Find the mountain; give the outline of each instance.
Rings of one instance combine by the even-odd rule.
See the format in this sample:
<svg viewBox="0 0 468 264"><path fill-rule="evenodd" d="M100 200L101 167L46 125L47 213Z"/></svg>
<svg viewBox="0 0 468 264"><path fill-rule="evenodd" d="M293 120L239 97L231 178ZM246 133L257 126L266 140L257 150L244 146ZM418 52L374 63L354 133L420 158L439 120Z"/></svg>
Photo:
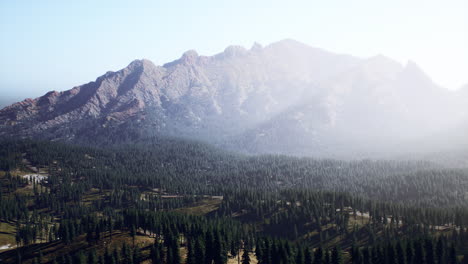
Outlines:
<svg viewBox="0 0 468 264"><path fill-rule="evenodd" d="M377 56L363 61L352 68L320 83L318 86L325 91L321 96L313 95L305 97L301 102L257 127L246 132L234 140L241 149L247 148L252 152L266 152L309 155L332 156L343 154L358 153L365 156L375 156L377 152L396 153L403 151L413 151L429 146L421 140L433 140L435 136L458 124L463 118L463 106L455 103L459 97L455 94L434 84L413 61L404 66L386 57Z"/></svg>
<svg viewBox="0 0 468 264"><path fill-rule="evenodd" d="M313 155L374 151L431 135L458 122L458 104L451 103L457 96L433 83L414 62L403 65L381 55L366 59L331 52L311 47L293 40L284 40L263 47L256 43L251 49L231 45L221 53L211 56L200 56L193 50L185 52L179 59L158 67L148 60L135 60L125 68L116 72L108 72L94 81L63 92L52 91L37 99L27 99L0 110L0 135L18 137L68 141L80 143L102 143L160 136L186 137L206 141L233 149L253 153L279 153Z"/></svg>

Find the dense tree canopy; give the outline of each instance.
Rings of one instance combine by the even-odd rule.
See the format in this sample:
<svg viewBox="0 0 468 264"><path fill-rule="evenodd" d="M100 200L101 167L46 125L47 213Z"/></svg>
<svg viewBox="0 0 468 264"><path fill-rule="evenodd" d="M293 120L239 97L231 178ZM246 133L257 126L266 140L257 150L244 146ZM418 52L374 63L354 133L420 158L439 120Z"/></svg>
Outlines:
<svg viewBox="0 0 468 264"><path fill-rule="evenodd" d="M42 242L59 242L67 245L84 238L89 245L96 245L117 230L130 234L134 241L117 248L109 248L102 254L95 250L79 251L67 256L56 256L53 263L139 263L145 259L157 263L225 263L229 257L237 257L243 263L250 263L254 257L261 263L456 263L458 256L467 250L468 205L467 201L468 171L461 169L446 169L424 161L354 161L320 160L282 156L245 156L225 152L202 143L170 139L156 139L141 145L122 145L110 148L82 147L58 143L29 141L3 141L0 146L0 220L15 225L17 246L23 247ZM196 216L184 213L184 208L202 205L208 201L217 206L205 214ZM154 244L149 247L147 253L134 244L137 233L154 238ZM47 178L24 178L19 174L36 168L47 170ZM39 255L22 256L40 264Z"/></svg>

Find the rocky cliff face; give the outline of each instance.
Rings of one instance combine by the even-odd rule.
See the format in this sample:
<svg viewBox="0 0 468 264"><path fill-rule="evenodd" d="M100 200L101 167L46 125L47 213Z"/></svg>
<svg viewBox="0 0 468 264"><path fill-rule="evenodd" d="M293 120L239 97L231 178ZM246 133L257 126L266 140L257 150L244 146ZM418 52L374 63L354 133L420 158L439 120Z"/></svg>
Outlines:
<svg viewBox="0 0 468 264"><path fill-rule="evenodd" d="M235 46L227 47L223 53L212 56L200 56L194 51L188 51L179 59L159 67L147 60L136 60L120 71L106 73L95 81L63 92L50 92L39 98L25 100L0 110L0 136L28 137L81 142L92 142L97 135L113 137L127 133L133 138L165 135L195 138L250 152L276 152L294 154L318 154L357 146L362 142L370 139L377 144L406 140L427 135L456 122L453 95L436 85L413 63L404 66L386 57L378 56L368 59L359 59L351 56L335 54L308 46L292 40L284 40L265 47L254 45L251 49Z"/></svg>

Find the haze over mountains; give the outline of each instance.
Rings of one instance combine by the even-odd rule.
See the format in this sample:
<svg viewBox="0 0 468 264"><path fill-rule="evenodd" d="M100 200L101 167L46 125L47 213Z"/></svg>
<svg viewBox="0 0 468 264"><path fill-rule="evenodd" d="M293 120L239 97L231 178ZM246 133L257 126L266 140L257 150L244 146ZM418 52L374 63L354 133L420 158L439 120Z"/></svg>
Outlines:
<svg viewBox="0 0 468 264"><path fill-rule="evenodd" d="M391 59L381 55L365 59L334 53L311 47L293 40L285 40L263 47L257 44L250 49L232 45L223 52L212 56L200 56L194 51L188 51L179 59L159 67L147 60L136 60L120 71L106 73L94 81L63 92L50 92L39 98L25 100L0 110L0 135L69 141L80 143L106 143L124 140L134 141L155 136L166 136L190 138L249 153L276 153L325 157L342 156L367 156L385 153L400 154L409 151L436 151L459 147L463 139L461 131L468 124L466 116L467 88L454 92L438 86L413 62L402 65Z"/></svg>

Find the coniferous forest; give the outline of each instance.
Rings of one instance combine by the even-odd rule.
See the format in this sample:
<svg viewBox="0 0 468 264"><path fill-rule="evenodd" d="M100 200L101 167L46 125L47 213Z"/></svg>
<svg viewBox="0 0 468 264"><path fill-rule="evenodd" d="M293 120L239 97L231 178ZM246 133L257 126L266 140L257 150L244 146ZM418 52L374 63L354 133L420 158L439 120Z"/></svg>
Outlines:
<svg viewBox="0 0 468 264"><path fill-rule="evenodd" d="M219 264L226 263L296 264L362 263L371 264L468 263L468 170L448 168L427 161L369 160L346 161L269 155L249 156L224 151L200 142L165 138L157 138L138 144L107 147L81 146L52 142L5 140L0 143L0 246L8 245L0 251L0 263L50 263L71 264L92 263L109 264L122 263Z"/></svg>

